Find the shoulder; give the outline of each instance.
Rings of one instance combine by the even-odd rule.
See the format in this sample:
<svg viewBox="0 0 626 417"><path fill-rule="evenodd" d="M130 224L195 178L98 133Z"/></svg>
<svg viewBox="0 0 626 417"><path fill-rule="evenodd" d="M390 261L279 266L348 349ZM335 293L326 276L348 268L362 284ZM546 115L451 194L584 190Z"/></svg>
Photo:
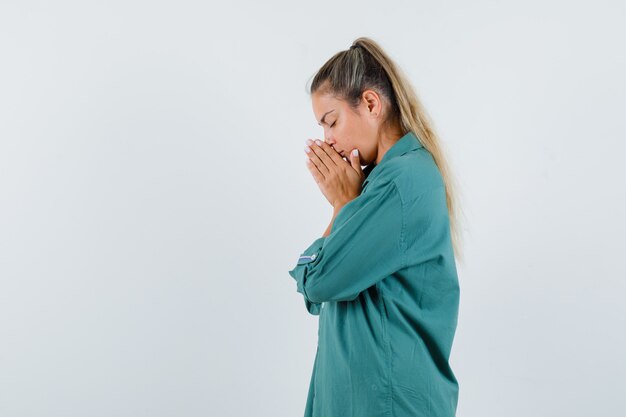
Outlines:
<svg viewBox="0 0 626 417"><path fill-rule="evenodd" d="M381 170L379 178L382 182L393 182L403 201L411 201L428 191L444 187L443 179L439 170L431 154L422 147L418 151L405 154L394 158L386 163Z"/></svg>

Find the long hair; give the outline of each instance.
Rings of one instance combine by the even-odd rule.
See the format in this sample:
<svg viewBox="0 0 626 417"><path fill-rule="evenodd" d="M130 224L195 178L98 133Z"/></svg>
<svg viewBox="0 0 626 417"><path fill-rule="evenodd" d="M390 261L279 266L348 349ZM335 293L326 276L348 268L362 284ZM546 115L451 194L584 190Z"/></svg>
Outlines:
<svg viewBox="0 0 626 417"><path fill-rule="evenodd" d="M455 257L461 260L461 237L457 212L457 185L446 160L439 137L434 128L434 124L416 94L414 88L402 71L384 51L378 43L367 37L359 37L353 42L351 47L332 56L315 74L308 92L311 95L317 92L327 93L346 101L355 112L361 98L362 92L367 89L373 89L388 102L387 116L383 122L384 127L400 127L405 134L410 131L415 133L425 149L430 152L441 174L446 189L446 201L450 222L450 232Z"/></svg>

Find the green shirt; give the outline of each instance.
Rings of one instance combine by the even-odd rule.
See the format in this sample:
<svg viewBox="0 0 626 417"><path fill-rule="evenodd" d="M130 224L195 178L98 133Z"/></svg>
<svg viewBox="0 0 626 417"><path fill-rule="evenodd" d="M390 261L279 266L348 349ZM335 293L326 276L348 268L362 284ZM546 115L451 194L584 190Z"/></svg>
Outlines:
<svg viewBox="0 0 626 417"><path fill-rule="evenodd" d="M370 167L360 195L345 205L336 216L330 234L316 239L306 248L289 274L294 278L309 313L319 316L318 342L304 417L451 417L455 415L458 398L458 382L448 362L457 323L460 290L451 239L444 183L432 156L422 145L413 132L408 132L387 151L378 165Z"/></svg>

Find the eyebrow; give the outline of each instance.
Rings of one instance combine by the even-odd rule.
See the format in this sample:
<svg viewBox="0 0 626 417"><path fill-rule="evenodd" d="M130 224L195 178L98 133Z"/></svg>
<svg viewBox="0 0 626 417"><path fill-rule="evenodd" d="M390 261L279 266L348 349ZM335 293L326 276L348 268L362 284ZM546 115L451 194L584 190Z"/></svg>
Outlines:
<svg viewBox="0 0 626 417"><path fill-rule="evenodd" d="M335 110L336 109L333 109L325 113L322 117L320 121L321 123L325 123L324 120L326 116L326 115ZM318 121L318 125L320 125L321 127L321 125Z"/></svg>

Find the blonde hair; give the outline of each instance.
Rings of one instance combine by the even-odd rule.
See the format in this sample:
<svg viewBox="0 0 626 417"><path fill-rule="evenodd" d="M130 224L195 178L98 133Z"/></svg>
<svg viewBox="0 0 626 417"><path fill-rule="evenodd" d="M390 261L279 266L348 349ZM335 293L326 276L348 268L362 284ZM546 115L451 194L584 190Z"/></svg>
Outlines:
<svg viewBox="0 0 626 417"><path fill-rule="evenodd" d="M434 125L416 94L413 86L403 72L375 41L367 37L358 37L348 50L341 51L332 56L316 73L309 89L311 95L317 92L327 93L344 100L355 110L360 101L362 92L367 89L372 89L387 100L390 107L383 125L390 127L399 126L405 134L411 131L419 138L424 148L430 152L441 174L446 189L446 201L450 222L450 230L453 249L457 259L461 261L461 236L457 212L457 186L444 155L438 134L435 132Z"/></svg>

